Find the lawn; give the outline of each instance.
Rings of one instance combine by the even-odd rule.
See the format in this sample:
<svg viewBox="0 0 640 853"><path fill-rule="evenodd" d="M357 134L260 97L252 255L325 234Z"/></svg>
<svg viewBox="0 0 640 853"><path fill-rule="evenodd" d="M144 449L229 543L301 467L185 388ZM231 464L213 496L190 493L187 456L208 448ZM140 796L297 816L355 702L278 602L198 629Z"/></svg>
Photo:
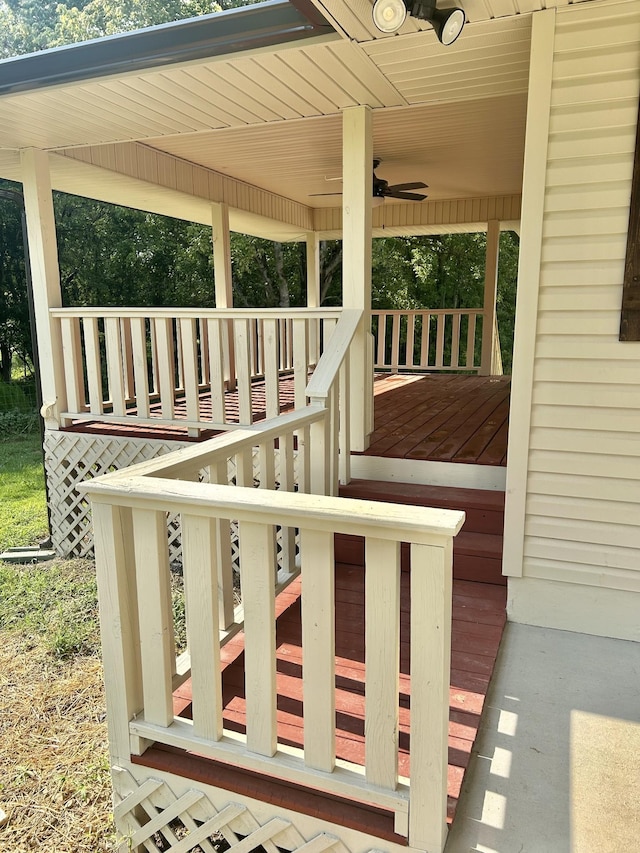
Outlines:
<svg viewBox="0 0 640 853"><path fill-rule="evenodd" d="M0 562L0 809L6 816L0 820L0 851L27 853L40 849L66 853L100 853L116 849L111 814L111 795L103 683L99 644L95 574L93 563L87 560L58 560L37 565L17 565ZM8 547L35 544L47 536L47 519L39 433L5 433L0 436L0 552Z"/></svg>
<svg viewBox="0 0 640 853"><path fill-rule="evenodd" d="M111 810L111 787L94 562L84 559L58 559L40 564L19 565L0 562L0 852L27 853L40 849L64 853L109 853L117 848ZM34 544L47 535L47 521L39 434L0 435L0 550L13 546ZM179 645L185 644L184 599L181 575L171 574L176 634Z"/></svg>
<svg viewBox="0 0 640 853"><path fill-rule="evenodd" d="M36 544L47 536L47 516L44 489L44 478L40 437L38 431L20 435L0 436L0 551L13 547Z"/></svg>

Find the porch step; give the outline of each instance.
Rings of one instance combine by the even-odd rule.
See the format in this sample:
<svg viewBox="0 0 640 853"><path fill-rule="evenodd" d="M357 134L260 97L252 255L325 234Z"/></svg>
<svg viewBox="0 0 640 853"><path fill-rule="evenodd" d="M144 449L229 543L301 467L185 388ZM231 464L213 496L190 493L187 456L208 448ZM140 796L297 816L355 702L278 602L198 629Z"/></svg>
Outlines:
<svg viewBox="0 0 640 853"><path fill-rule="evenodd" d="M477 490L370 480L352 480L349 485L340 487L340 496L345 497L381 501L418 506L427 506L465 511L466 515L465 525L454 541L454 575L455 579L506 585L506 580L502 575L502 545L504 521L504 491ZM360 538L337 535L336 540L336 560L350 564L363 564L363 542ZM408 566L408 551L405 547L403 551L403 566Z"/></svg>

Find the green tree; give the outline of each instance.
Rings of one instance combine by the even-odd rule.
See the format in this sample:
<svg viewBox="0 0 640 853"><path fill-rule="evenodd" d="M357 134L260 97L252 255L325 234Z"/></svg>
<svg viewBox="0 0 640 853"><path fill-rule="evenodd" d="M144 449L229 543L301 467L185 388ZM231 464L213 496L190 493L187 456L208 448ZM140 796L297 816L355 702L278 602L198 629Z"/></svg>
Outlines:
<svg viewBox="0 0 640 853"><path fill-rule="evenodd" d="M1 201L0 206L0 378L7 383L11 377L13 355L16 354L29 364L32 360L23 241L20 207L11 201ZM6 189L17 189L16 185L3 181L0 186Z"/></svg>

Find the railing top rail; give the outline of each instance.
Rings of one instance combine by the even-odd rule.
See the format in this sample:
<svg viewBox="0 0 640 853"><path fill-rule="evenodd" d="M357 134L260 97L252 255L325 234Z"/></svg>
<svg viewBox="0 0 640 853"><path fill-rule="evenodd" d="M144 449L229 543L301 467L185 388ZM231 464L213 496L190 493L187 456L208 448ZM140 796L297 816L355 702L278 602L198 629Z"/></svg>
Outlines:
<svg viewBox="0 0 640 853"><path fill-rule="evenodd" d="M267 308L231 308L227 309L178 307L172 308L138 307L75 307L51 308L50 313L52 317L69 318L145 318L149 317L178 319L182 318L225 319L278 319L330 319L339 318L342 313L342 308Z"/></svg>
<svg viewBox="0 0 640 853"><path fill-rule="evenodd" d="M277 438L289 432L303 428L326 416L326 410L319 407L309 406L249 425L241 427L199 443L190 445L157 458L144 461L118 471L114 471L103 475L99 478L100 482L116 483L130 476L171 477L187 476L195 473L220 458Z"/></svg>
<svg viewBox="0 0 640 853"><path fill-rule="evenodd" d="M310 494L267 490L136 476L123 476L114 480L106 476L82 485L81 490L91 495L92 501L160 511L171 510L209 517L231 519L357 535L369 535L383 539L441 546L460 531L465 519L464 512L435 508L428 508Z"/></svg>
<svg viewBox="0 0 640 853"><path fill-rule="evenodd" d="M341 317L331 338L331 346L326 346L319 362L307 386L306 391L307 396L312 399L326 398L330 392L332 384L348 350L359 323L364 313L361 309L344 309L341 313Z"/></svg>
<svg viewBox="0 0 640 853"><path fill-rule="evenodd" d="M485 312L482 306L478 308L462 308L432 309L428 308L418 309L371 309L371 316L378 316L383 315L387 316L428 315L466 315L468 314L481 315Z"/></svg>

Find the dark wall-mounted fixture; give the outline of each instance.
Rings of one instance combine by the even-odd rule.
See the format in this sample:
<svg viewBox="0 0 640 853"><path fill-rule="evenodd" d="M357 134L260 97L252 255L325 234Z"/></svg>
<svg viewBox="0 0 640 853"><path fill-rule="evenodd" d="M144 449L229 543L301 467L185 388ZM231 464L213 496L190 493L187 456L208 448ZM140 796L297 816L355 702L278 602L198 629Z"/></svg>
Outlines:
<svg viewBox="0 0 640 853"><path fill-rule="evenodd" d="M382 32L393 33L400 29L408 14L412 17L430 22L440 42L448 46L456 40L462 31L466 20L464 11L458 7L442 9L436 9L436 0L376 0L373 7L373 18L375 26Z"/></svg>

